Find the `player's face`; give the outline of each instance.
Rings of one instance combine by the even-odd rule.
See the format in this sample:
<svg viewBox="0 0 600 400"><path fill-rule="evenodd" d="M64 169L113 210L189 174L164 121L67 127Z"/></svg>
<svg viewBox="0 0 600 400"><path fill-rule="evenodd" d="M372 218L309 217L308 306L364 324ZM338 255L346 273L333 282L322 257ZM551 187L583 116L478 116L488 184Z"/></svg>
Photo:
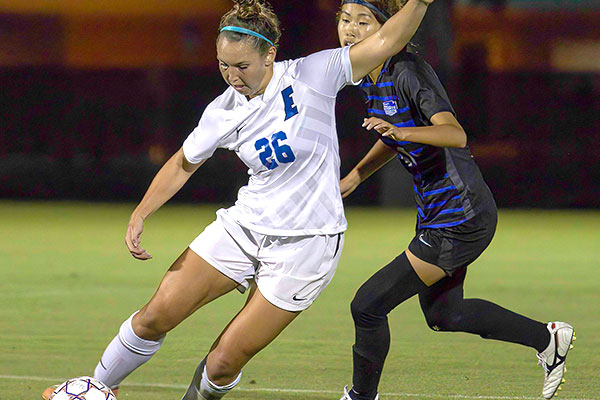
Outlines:
<svg viewBox="0 0 600 400"><path fill-rule="evenodd" d="M366 7L358 4L350 3L343 5L340 11L340 14L338 26L338 34L341 46L345 46L357 43L372 35L380 29L381 25L377 20L373 13Z"/></svg>
<svg viewBox="0 0 600 400"><path fill-rule="evenodd" d="M265 56L260 54L251 43L245 40L237 41L231 41L224 37L220 37L217 43L217 57L219 64L219 68L224 80L237 91L241 94L251 98L263 94L272 76L273 68L273 63L276 51L275 47L271 47Z"/></svg>

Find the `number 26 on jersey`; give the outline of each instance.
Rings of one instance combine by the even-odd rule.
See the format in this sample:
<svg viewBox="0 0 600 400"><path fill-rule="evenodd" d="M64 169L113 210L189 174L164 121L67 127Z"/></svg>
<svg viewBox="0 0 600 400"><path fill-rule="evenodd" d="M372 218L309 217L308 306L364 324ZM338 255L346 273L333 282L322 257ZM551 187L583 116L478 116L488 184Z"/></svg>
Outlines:
<svg viewBox="0 0 600 400"><path fill-rule="evenodd" d="M272 134L270 142L267 138L258 139L255 143L255 149L259 151L259 157L263 165L270 170L274 169L279 165L277 162L281 163L281 164L293 162L296 158L290 146L280 143L287 139L287 135L282 131Z"/></svg>
<svg viewBox="0 0 600 400"><path fill-rule="evenodd" d="M285 144L279 143L287 139L287 135L282 131L272 134L270 142L267 138L258 139L255 143L255 149L260 151L259 157L263 165L270 170L274 169L279 165L275 160L275 159L281 164L293 162L296 158L290 146ZM292 87L289 86L281 92L284 104L284 108L286 115L285 119L286 121L299 113L292 97L293 91ZM273 159L273 152L275 156Z"/></svg>

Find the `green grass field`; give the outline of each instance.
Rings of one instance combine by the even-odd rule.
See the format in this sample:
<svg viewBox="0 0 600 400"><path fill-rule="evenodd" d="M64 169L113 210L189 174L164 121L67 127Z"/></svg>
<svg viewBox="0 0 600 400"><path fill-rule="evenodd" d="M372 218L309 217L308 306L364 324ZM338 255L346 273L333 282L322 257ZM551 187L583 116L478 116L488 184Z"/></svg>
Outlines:
<svg viewBox="0 0 600 400"><path fill-rule="evenodd" d="M144 263L131 258L122 240L133 204L33 203L2 201L0 205L0 400L37 399L46 386L74 376L91 374L104 348L116 333L121 322L149 299L163 274L173 260L214 217L215 206L167 206L147 221L143 244L155 258ZM502 211L496 237L487 252L470 267L465 296L485 298L541 321L566 320L575 326L578 338L568 360L567 382L558 399L600 399L600 211ZM344 385L350 383L353 328L348 305L360 283L403 250L413 235L414 219L413 210L347 209L349 225L344 252L335 278L326 292L273 343L247 365L241 383L226 399L338 400ZM410 300L391 313L392 347L381 384L382 399L531 399L540 397L543 374L532 349L456 333L435 333L427 328L415 298ZM121 388L119 400L180 399L197 363L221 330L246 299L235 291L202 309L170 333L161 351L148 363L132 374Z"/></svg>

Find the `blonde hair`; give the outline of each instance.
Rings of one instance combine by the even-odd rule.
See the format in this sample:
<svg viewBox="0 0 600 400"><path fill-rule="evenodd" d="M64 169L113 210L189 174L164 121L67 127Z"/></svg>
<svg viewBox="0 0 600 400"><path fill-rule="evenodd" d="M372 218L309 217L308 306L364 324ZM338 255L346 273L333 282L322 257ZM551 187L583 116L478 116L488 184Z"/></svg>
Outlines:
<svg viewBox="0 0 600 400"><path fill-rule="evenodd" d="M231 26L245 28L264 36L268 39L277 47L281 36L281 32L279 20L277 16L268 2L260 0L233 0L234 7L221 18L217 40L222 35L233 41L247 40L251 42L254 46L261 54L265 54L272 45L261 38L242 33L227 31L220 32L224 26Z"/></svg>

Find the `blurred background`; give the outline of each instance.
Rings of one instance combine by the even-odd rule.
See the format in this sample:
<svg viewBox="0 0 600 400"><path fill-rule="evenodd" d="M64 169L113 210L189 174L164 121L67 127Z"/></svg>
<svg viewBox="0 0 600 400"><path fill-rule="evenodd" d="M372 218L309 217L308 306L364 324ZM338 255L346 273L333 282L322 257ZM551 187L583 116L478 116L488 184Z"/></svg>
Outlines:
<svg viewBox="0 0 600 400"><path fill-rule="evenodd" d="M205 106L225 89L215 58L215 38L220 16L232 6L229 0L0 0L0 198L113 201L140 200L155 173L196 125ZM591 208L600 205L600 0L436 0L414 40L420 53L434 66L446 87L461 122L468 133L470 147L500 207ZM338 46L335 21L339 0L271 1L285 28L278 59L296 58L321 49ZM174 201L199 202L234 202L238 188L247 182L246 167L228 151L218 151L179 193ZM375 140L359 128L364 112L362 94L354 87L341 92L337 109L343 174L350 170ZM348 199L348 204L404 206L412 204L412 187L399 162L393 161Z"/></svg>

